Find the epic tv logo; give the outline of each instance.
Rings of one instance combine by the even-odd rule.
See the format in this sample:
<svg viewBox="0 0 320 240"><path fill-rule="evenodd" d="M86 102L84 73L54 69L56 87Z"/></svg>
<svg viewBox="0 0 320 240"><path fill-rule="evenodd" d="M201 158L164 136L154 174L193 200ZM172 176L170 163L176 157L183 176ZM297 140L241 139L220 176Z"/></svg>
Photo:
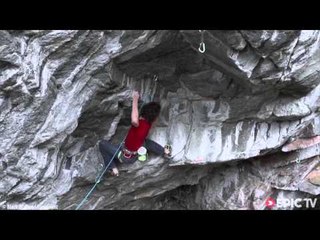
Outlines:
<svg viewBox="0 0 320 240"><path fill-rule="evenodd" d="M271 197L270 197L266 200L265 205L266 207L270 209L271 209L276 206L278 208L285 208L289 207L294 208L301 208L305 206L307 208L314 208L316 207L317 199L306 198L302 199L302 198L293 199L289 199L285 198L277 199L277 201Z"/></svg>

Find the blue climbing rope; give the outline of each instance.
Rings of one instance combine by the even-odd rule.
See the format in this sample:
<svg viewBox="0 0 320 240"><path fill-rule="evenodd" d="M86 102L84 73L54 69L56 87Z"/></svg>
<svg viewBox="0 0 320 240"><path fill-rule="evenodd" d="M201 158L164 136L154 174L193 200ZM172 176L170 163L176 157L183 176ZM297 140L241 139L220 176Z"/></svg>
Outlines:
<svg viewBox="0 0 320 240"><path fill-rule="evenodd" d="M77 207L76 210L79 210L81 207L86 201L98 184L99 182L100 184L101 179L114 159L121 147L123 143L123 141L122 141L115 153L111 159L111 160L101 173L98 178L96 178L95 184L93 186L83 199Z"/></svg>

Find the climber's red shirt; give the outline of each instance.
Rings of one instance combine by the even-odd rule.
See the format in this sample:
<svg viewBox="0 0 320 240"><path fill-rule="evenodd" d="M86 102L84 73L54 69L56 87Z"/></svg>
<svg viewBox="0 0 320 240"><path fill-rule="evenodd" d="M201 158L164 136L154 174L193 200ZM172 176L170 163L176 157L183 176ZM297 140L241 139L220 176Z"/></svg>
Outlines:
<svg viewBox="0 0 320 240"><path fill-rule="evenodd" d="M131 127L125 140L125 147L130 151L137 151L143 144L148 134L151 127L151 124L144 119L139 119L139 126L137 127L131 126Z"/></svg>

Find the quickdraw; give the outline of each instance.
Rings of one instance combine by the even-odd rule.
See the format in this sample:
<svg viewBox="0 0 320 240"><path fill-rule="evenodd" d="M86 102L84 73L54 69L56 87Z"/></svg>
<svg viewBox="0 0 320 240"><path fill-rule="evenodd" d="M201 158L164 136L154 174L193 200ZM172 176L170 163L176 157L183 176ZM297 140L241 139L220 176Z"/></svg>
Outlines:
<svg viewBox="0 0 320 240"><path fill-rule="evenodd" d="M198 49L200 53L204 53L206 50L204 40L204 30L199 30L199 31L201 35L201 39L200 44Z"/></svg>

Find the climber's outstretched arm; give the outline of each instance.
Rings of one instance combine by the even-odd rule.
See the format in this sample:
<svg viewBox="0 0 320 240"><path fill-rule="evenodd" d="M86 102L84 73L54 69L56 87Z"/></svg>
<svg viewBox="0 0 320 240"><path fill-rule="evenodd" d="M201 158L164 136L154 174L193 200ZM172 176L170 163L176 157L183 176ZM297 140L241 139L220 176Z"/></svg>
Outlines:
<svg viewBox="0 0 320 240"><path fill-rule="evenodd" d="M133 96L131 97L133 97L131 117L131 123L134 127L138 127L139 125L139 112L138 107L139 93L137 91L133 91Z"/></svg>

